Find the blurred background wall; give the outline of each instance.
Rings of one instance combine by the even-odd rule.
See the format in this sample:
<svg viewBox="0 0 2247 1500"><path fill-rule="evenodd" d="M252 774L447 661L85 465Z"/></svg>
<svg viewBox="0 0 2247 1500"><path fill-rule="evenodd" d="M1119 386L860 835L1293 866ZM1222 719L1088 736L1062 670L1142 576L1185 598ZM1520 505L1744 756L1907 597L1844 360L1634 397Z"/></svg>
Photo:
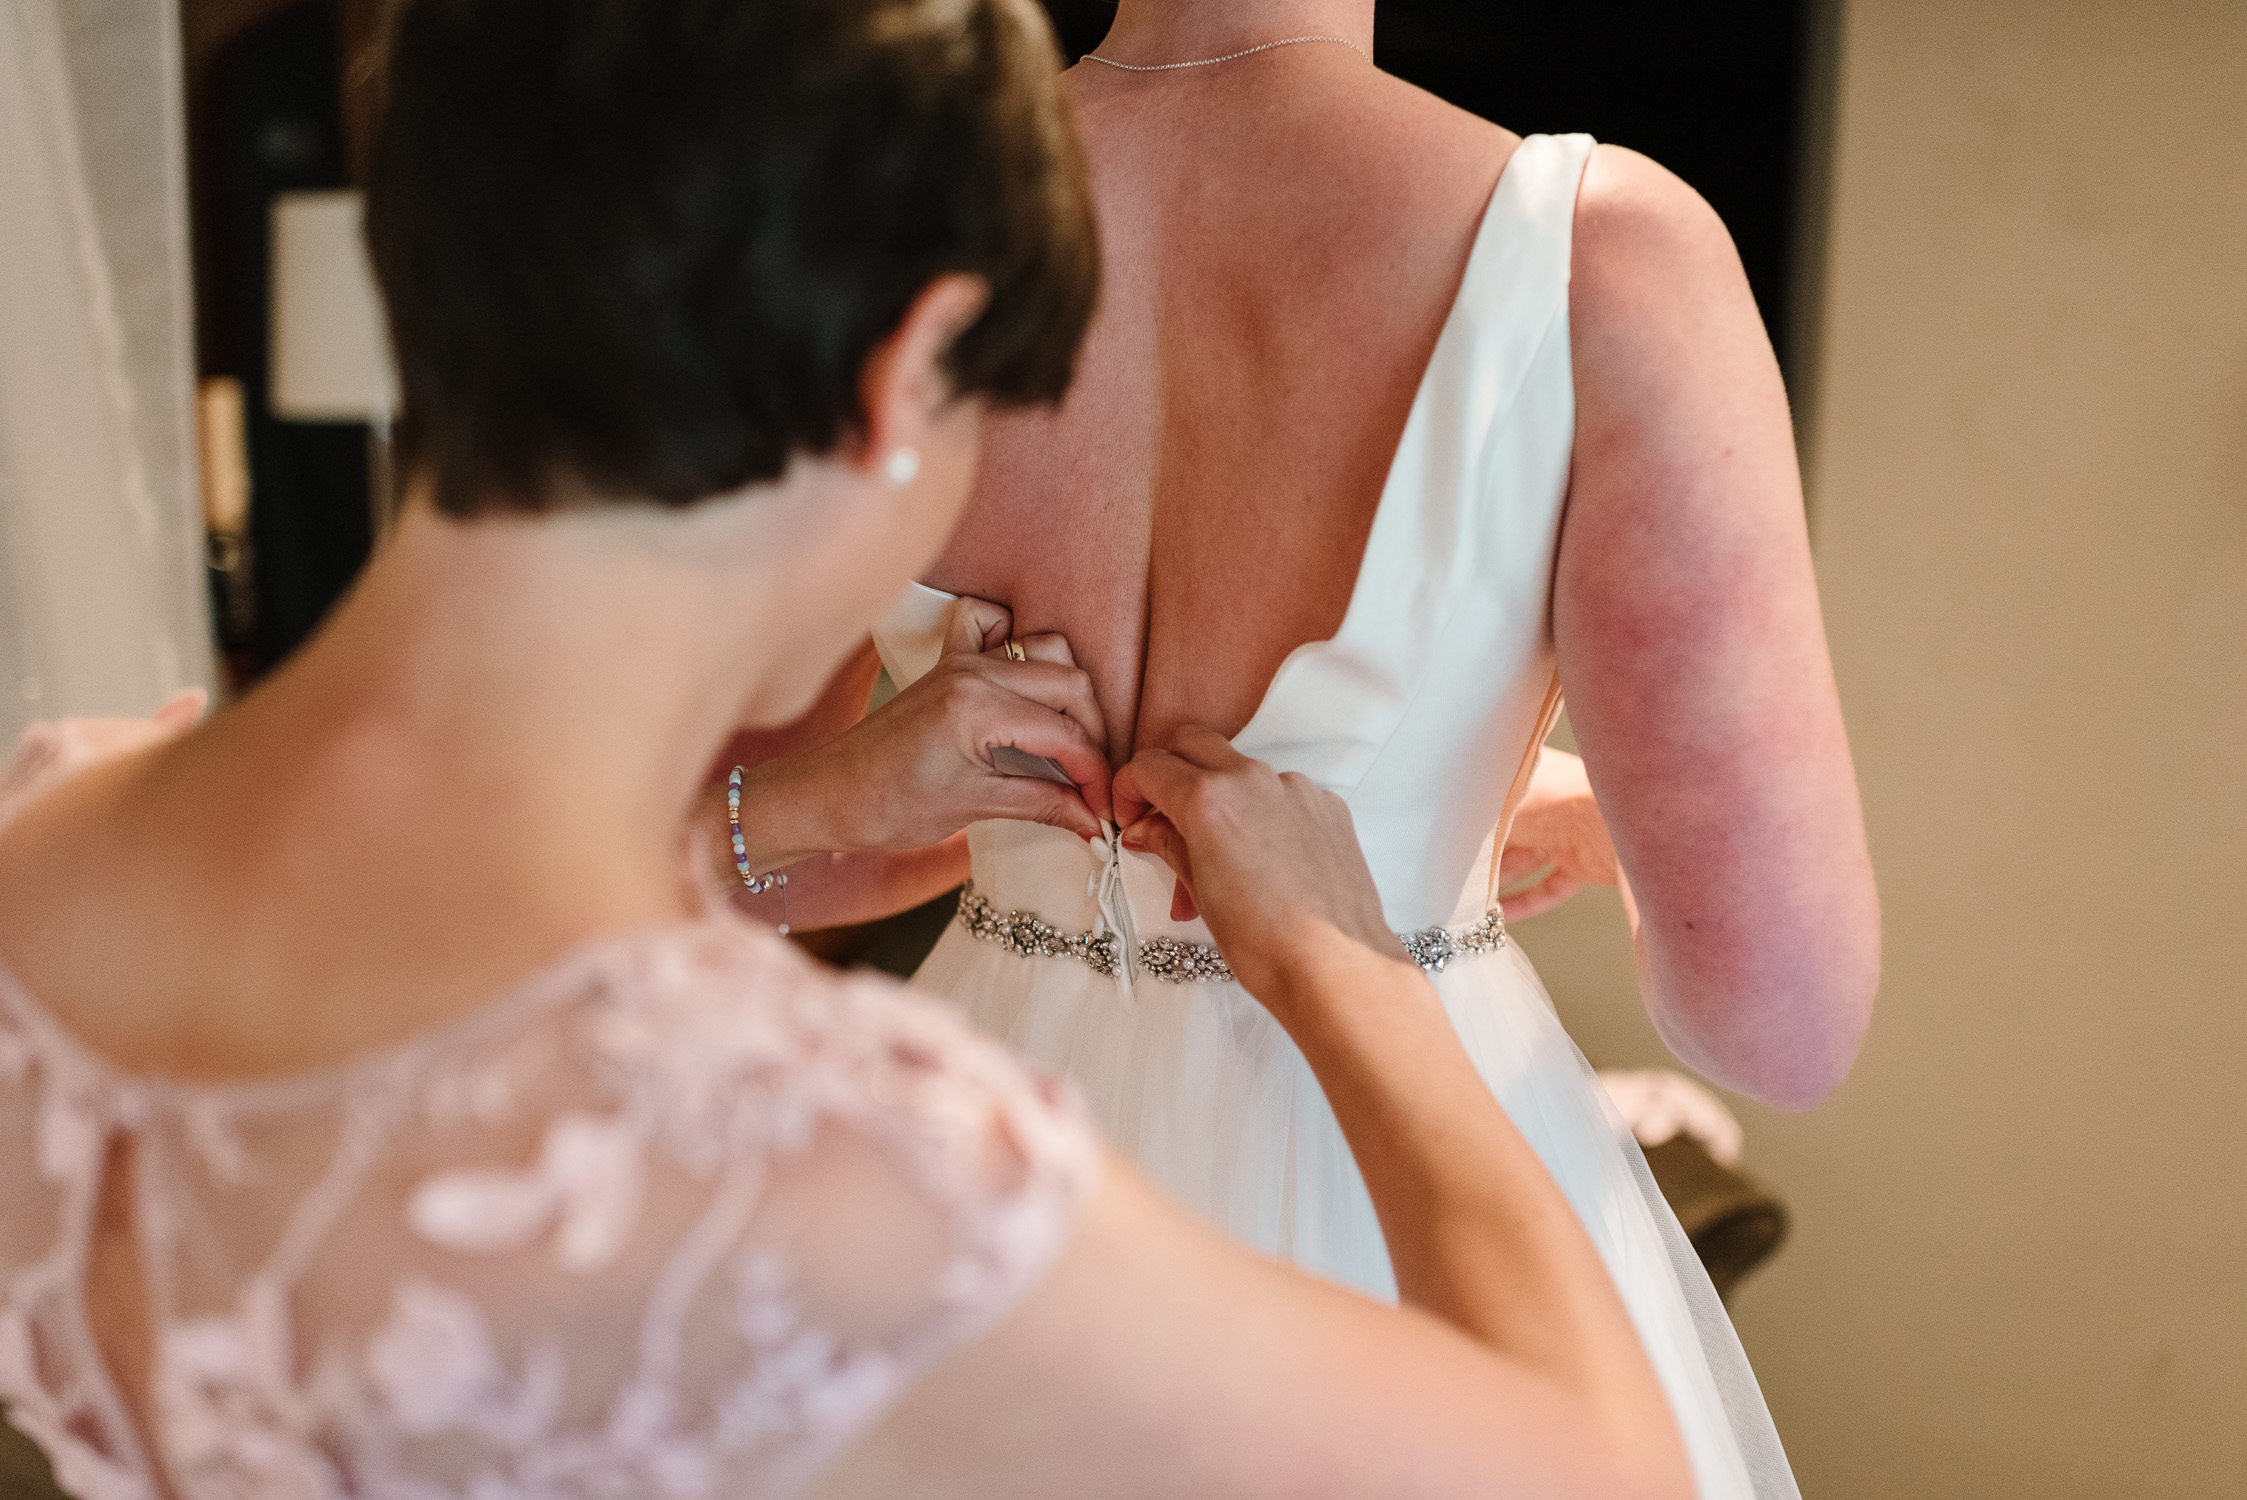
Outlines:
<svg viewBox="0 0 2247 1500"><path fill-rule="evenodd" d="M1794 1203L1796 1237L1734 1308L1806 1494L1821 1500L2247 1496L2247 190L2247 5L2235 0L1852 0L1843 8L1824 293L1807 421L1813 523L1828 620L1882 887L1887 926L1885 984L1864 1059L1833 1101L1798 1118L1742 1106L1750 1162ZM1607 1065L1664 1058L1639 1009L1616 902L1583 899L1522 933L1586 1052Z"/></svg>

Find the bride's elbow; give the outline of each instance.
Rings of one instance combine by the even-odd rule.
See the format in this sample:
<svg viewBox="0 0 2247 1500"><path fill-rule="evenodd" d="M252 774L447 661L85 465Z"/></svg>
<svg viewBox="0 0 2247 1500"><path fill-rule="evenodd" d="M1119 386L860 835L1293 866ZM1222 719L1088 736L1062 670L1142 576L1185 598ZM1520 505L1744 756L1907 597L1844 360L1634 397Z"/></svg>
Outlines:
<svg viewBox="0 0 2247 1500"><path fill-rule="evenodd" d="M1734 1088L1770 1108L1788 1112L1806 1111L1825 1101L1842 1083L1854 1065L1869 1017L1869 991L1861 1004L1838 1004L1832 1007L1837 1023L1826 1026L1823 1034L1791 1056L1755 1070L1755 1075Z"/></svg>
<svg viewBox="0 0 2247 1500"><path fill-rule="evenodd" d="M1667 985L1657 976L1647 1002L1659 1032L1681 1059L1720 1085L1770 1107L1787 1111L1807 1110L1829 1097L1851 1071L1868 1030L1880 973L1879 919L1874 911L1863 921L1826 929L1793 954L1765 953L1716 975L1684 976Z"/></svg>

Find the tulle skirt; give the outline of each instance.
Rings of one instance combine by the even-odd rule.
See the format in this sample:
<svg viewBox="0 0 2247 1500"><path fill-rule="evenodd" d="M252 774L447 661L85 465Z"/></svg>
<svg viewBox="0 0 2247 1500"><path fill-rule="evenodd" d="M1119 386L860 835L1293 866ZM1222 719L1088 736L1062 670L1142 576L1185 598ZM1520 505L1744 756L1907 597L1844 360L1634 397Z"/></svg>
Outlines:
<svg viewBox="0 0 2247 1500"><path fill-rule="evenodd" d="M980 1026L1040 1066L1075 1079L1114 1146L1180 1199L1242 1242L1376 1297L1394 1300L1394 1279L1371 1201L1324 1094L1293 1043L1256 1001L1237 985L1137 983L1129 993L1071 958L1021 956L953 925L913 981L959 1004ZM1454 959L1433 981L1475 1065L1573 1205L1612 1273L1676 1414L1704 1500L1793 1500L1798 1494L1774 1427L1728 1316L1649 1172L1639 1148L1553 1011L1549 997L1527 958L1511 942L1493 952Z"/></svg>

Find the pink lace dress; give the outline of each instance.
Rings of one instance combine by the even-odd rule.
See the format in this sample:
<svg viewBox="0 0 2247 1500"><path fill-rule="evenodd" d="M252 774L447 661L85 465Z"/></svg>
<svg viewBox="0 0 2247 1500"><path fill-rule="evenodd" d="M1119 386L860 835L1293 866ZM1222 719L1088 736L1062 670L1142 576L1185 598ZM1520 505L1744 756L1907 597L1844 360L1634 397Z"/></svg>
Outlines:
<svg viewBox="0 0 2247 1500"><path fill-rule="evenodd" d="M327 1072L236 1086L194 1086L121 1074L78 1044L0 967L0 1400L79 1500L298 1500L345 1495L421 1500L667 1499L788 1494L865 1429L933 1362L1004 1315L1053 1263L1098 1172L1098 1148L1081 1114L960 1023L884 983L824 974L769 932L720 916L595 944L451 1026ZM85 1284L94 1212L110 1162L127 1161L152 1340L150 1388L123 1399L90 1335ZM62 730L43 726L0 775L0 822L84 761Z"/></svg>

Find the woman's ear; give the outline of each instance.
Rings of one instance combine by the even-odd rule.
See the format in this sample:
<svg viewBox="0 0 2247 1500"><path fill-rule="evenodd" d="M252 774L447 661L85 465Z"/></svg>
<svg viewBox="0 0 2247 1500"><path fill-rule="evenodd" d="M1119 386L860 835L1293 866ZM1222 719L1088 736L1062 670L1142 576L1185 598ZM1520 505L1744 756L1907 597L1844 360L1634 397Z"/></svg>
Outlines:
<svg viewBox="0 0 2247 1500"><path fill-rule="evenodd" d="M960 273L936 277L918 294L894 332L869 357L860 375L860 399L865 421L862 448L850 456L852 466L902 484L913 478L928 431L953 392L941 362L956 338L979 316L989 300L989 285L980 277Z"/></svg>

